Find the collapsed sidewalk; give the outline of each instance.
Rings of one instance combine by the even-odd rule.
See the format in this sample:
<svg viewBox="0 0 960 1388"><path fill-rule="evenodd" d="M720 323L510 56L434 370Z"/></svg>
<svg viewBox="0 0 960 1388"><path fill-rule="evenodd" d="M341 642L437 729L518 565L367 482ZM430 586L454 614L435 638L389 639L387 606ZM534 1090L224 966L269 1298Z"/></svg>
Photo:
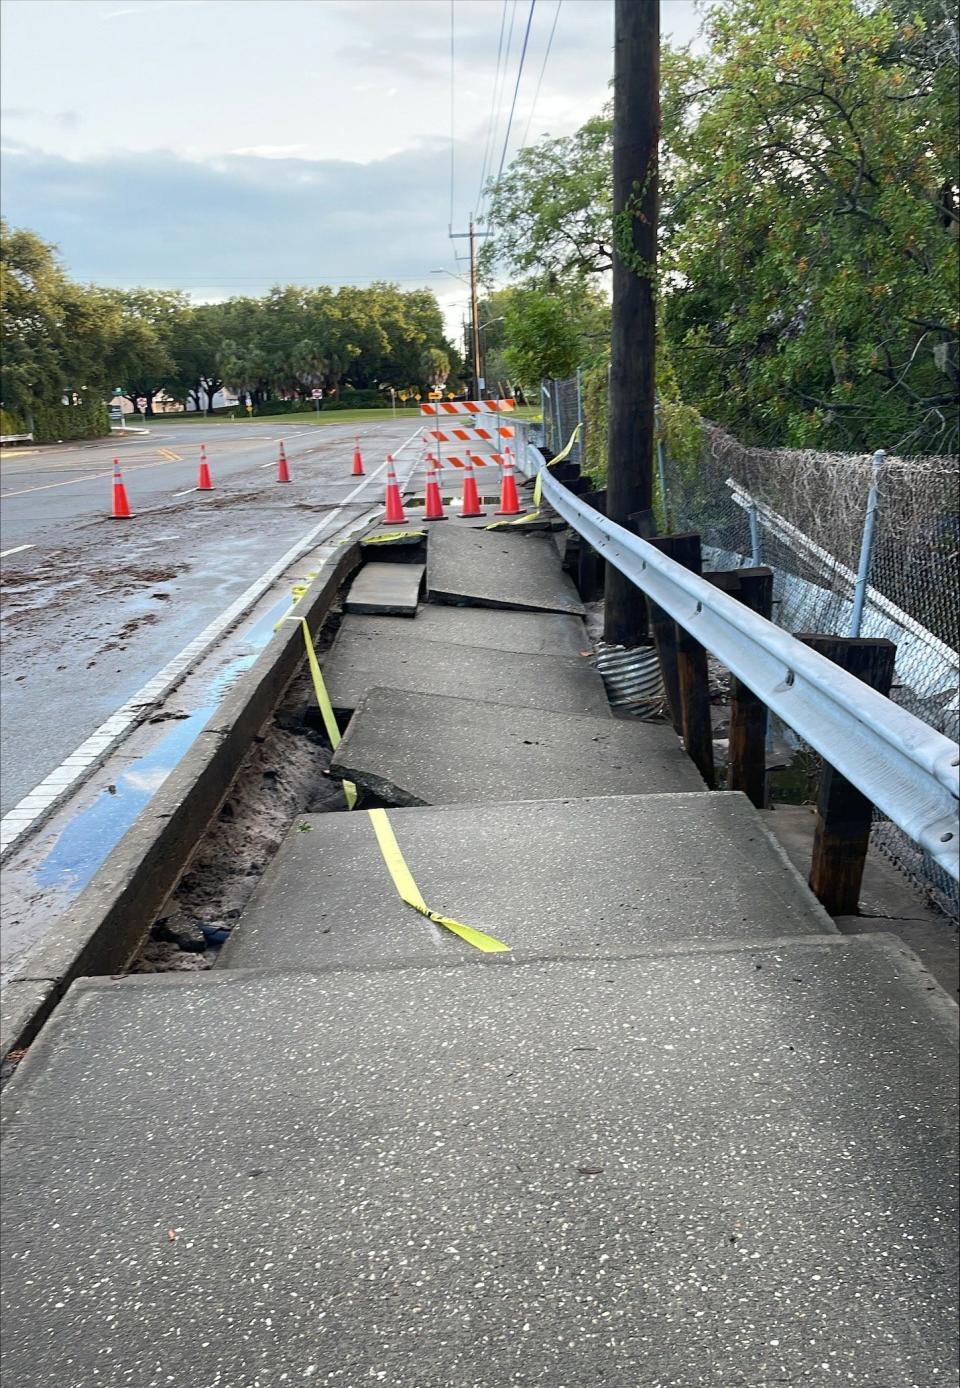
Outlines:
<svg viewBox="0 0 960 1388"><path fill-rule="evenodd" d="M298 818L211 974L84 980L73 987L10 1085L4 1157L16 1174L6 1202L4 1351L11 1383L229 1385L381 1382L418 1388L609 1383L634 1388L823 1383L895 1388L950 1381L955 1322L950 1111L955 1107L955 1009L904 948L889 937L841 937L743 796L708 793L669 727L613 717L586 651L581 604L547 536L448 525L430 528L425 547L377 545L388 605L402 591L404 616L376 607L367 575L324 663L325 686L346 730L330 769L361 796L354 811ZM508 948L487 951L409 908L367 807L386 817L406 871L431 909Z"/></svg>

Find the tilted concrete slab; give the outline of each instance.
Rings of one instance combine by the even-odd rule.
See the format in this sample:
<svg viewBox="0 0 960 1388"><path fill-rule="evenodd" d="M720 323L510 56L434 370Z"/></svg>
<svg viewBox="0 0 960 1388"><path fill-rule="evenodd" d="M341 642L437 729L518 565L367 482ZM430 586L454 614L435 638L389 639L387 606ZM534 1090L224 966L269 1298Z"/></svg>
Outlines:
<svg viewBox="0 0 960 1388"><path fill-rule="evenodd" d="M408 616L415 615L423 581L424 566L419 564L370 561L360 569L352 583L343 604L345 612Z"/></svg>
<svg viewBox="0 0 960 1388"><path fill-rule="evenodd" d="M518 953L604 955L628 948L675 944L681 940L713 940L837 932L832 922L762 824L747 798L737 793L694 793L392 810L390 820L405 860L427 903L437 911L495 936ZM481 961L487 958L406 906L394 888L367 814L300 816L268 869L223 952L220 964L229 967L295 967L465 958Z"/></svg>
<svg viewBox="0 0 960 1388"><path fill-rule="evenodd" d="M5 1093L2 1380L12 1388L324 1384L433 1388L518 1385L705 1388L783 1384L891 1388L956 1382L955 1009L891 944L824 937L622 959L264 975L243 971L79 983L26 1059Z"/></svg>
<svg viewBox="0 0 960 1388"><path fill-rule="evenodd" d="M514 651L538 654L581 657L592 648L582 619L566 614L509 611L480 608L462 608L422 603L417 612L413 632L418 638L470 646L475 648ZM374 638L399 633L408 634L411 629L407 621L401 618L350 615L344 618L340 631L362 633Z"/></svg>
<svg viewBox="0 0 960 1388"><path fill-rule="evenodd" d="M417 624L407 622L408 632L373 637L353 629L339 632L324 662L324 677L334 708L342 715L352 713L366 692L374 686L387 686L423 696L447 695L456 697L465 693L489 705L500 704L611 717L603 678L584 657L554 656L507 651L421 638Z"/></svg>
<svg viewBox="0 0 960 1388"><path fill-rule="evenodd" d="M565 612L583 615L584 608L569 577L561 572L555 547L548 536L435 527L428 541L426 587L430 601L455 604Z"/></svg>
<svg viewBox="0 0 960 1388"><path fill-rule="evenodd" d="M485 704L478 701L437 696L427 700L405 691L374 687L361 701L331 761L330 773L356 782L388 805L450 804L495 800L635 794L704 790L703 782L670 728L660 725Z"/></svg>

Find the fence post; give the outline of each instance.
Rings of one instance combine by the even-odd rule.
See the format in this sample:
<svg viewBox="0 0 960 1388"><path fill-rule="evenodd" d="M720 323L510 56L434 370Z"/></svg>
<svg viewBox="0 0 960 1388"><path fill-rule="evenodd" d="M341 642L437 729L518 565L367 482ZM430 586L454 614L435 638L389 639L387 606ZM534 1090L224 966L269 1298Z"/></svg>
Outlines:
<svg viewBox="0 0 960 1388"><path fill-rule="evenodd" d="M586 457L584 443L582 385L582 370L578 365L576 373L577 411L577 422L579 430L577 442L578 456L580 464L582 467Z"/></svg>
<svg viewBox="0 0 960 1388"><path fill-rule="evenodd" d="M828 763L824 762L820 783L815 834L809 885L828 913L834 916L857 915L860 889L868 846L872 814L872 803ZM894 671L896 648L894 643L878 638L849 638L801 634L799 639L885 696L889 694Z"/></svg>
<svg viewBox="0 0 960 1388"><path fill-rule="evenodd" d="M886 455L883 450L876 450L872 460L872 476L867 501L861 544L849 635L852 639L860 636L863 611L872 555L878 498L879 474Z"/></svg>
<svg viewBox="0 0 960 1388"><path fill-rule="evenodd" d="M666 468L666 453L665 444L662 433L662 418L658 398L654 406L655 420L658 475L662 513L662 521L665 529L669 529L670 524L667 489Z"/></svg>
<svg viewBox="0 0 960 1388"><path fill-rule="evenodd" d="M755 568L760 566L761 558L758 514L755 501L751 502L748 509L751 546L751 565Z"/></svg>
<svg viewBox="0 0 960 1388"><path fill-rule="evenodd" d="M707 660L705 648L679 624L675 624L676 667L684 744L688 754L694 762L708 787L714 789L715 783ZM701 542L698 533L651 538L649 542L669 557L698 575L702 572Z"/></svg>

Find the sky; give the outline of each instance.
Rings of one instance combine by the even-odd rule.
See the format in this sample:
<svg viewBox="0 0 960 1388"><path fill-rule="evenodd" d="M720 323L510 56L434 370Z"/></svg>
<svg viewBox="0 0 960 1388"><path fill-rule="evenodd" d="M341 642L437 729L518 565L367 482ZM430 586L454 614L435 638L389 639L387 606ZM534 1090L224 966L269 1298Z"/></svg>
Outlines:
<svg viewBox="0 0 960 1388"><path fill-rule="evenodd" d="M483 164L493 174L523 143L570 133L603 106L612 72L613 0L535 0L509 139L507 125L530 8L527 0L452 0L453 57L450 0L4 0L0 7L2 51L2 209L7 220L55 243L73 278L108 285L186 289L197 301L264 292L274 283L364 284L379 279L434 288L452 327L463 309L466 243L447 238L478 212ZM699 27L693 0L661 0L663 37L687 43Z"/></svg>

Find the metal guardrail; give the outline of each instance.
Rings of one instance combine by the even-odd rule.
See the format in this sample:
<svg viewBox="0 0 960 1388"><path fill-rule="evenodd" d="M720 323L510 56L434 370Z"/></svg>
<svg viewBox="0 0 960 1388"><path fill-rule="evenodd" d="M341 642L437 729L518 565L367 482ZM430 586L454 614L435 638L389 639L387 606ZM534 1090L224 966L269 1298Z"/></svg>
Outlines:
<svg viewBox="0 0 960 1388"><path fill-rule="evenodd" d="M766 705L956 879L960 879L960 830L957 823L960 798L960 747L793 637L584 503L535 462L533 449L524 454L524 470L529 476L539 469L543 497L606 561L614 565L756 694Z"/></svg>

